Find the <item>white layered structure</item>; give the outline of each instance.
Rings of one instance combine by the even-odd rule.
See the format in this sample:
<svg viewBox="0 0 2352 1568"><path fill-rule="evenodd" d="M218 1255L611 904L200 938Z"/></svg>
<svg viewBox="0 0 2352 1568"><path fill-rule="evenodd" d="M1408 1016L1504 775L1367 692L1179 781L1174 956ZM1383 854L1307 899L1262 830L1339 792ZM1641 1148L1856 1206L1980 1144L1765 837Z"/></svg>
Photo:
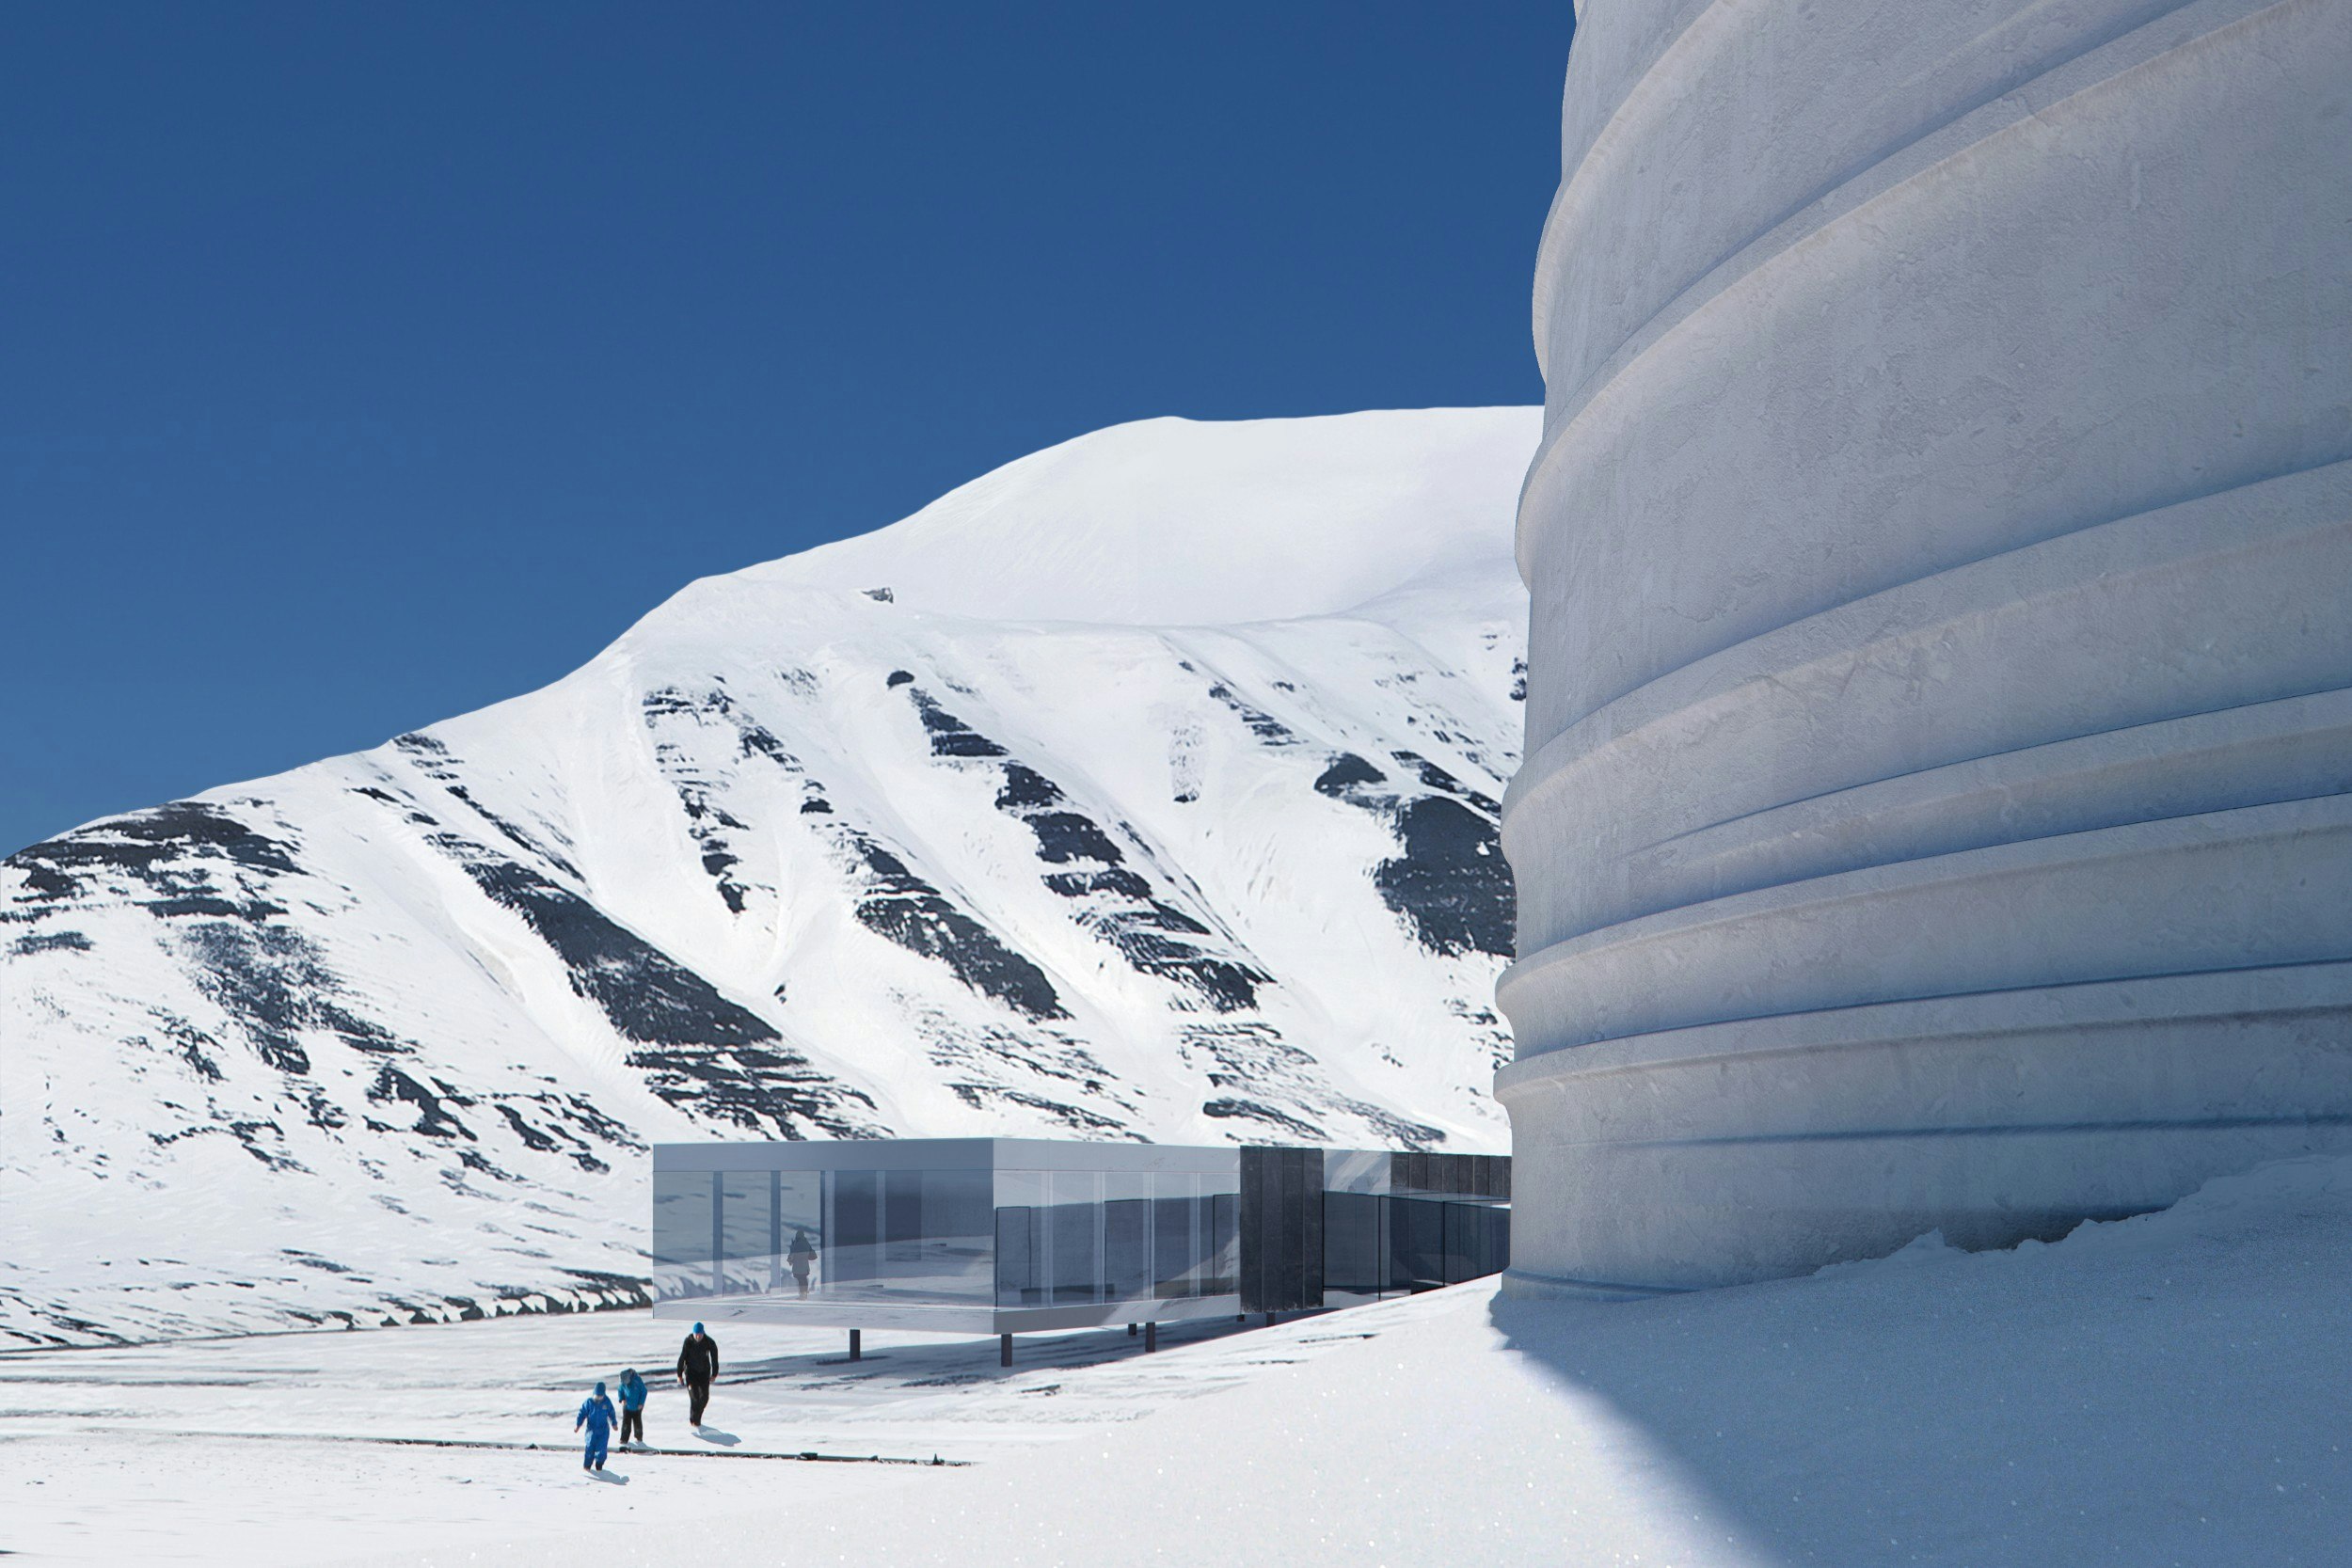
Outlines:
<svg viewBox="0 0 2352 1568"><path fill-rule="evenodd" d="M1805 11L1717 0L1604 0L1581 20L1565 91L1564 180L1539 257L1534 322L1549 388L1546 439L1524 489L1518 552L1534 597L1526 762L1506 800L1504 842L1518 880L1518 954L1500 990L1519 1051L1498 1083L1517 1134L1516 1288L1683 1288L1768 1276L1896 1247L1933 1227L1962 1244L1996 1244L2171 1201L2214 1173L2352 1139L2352 4L1829 0Z"/></svg>

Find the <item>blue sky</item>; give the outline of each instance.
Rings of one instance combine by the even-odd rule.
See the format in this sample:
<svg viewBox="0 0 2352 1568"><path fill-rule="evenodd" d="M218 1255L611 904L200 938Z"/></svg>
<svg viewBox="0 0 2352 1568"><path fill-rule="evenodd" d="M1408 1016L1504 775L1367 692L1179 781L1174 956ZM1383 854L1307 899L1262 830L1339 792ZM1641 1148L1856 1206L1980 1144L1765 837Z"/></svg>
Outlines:
<svg viewBox="0 0 2352 1568"><path fill-rule="evenodd" d="M0 9L0 853L93 817L356 749L557 678L686 581L883 525L1003 460L1110 422L1168 413L1212 419L1540 399L1526 325L1534 244L1554 183L1569 4L834 5L110 4Z"/></svg>

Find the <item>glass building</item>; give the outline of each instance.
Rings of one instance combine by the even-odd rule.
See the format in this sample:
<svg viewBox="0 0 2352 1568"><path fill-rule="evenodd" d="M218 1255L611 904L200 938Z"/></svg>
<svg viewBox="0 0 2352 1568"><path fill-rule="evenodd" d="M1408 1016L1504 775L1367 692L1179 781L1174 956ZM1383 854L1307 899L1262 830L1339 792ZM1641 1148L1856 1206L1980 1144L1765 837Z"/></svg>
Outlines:
<svg viewBox="0 0 2352 1568"><path fill-rule="evenodd" d="M1508 1160L1488 1157L996 1139L660 1145L654 1150L652 1262L657 1317L1001 1334L1344 1305L1498 1272L1507 1264Z"/></svg>

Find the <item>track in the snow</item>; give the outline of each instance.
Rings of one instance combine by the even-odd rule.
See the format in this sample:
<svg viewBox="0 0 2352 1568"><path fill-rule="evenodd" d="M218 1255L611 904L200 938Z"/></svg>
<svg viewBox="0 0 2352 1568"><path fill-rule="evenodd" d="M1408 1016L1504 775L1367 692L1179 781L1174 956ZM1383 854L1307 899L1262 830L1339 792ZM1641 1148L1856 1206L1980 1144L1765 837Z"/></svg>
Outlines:
<svg viewBox="0 0 2352 1568"><path fill-rule="evenodd" d="M576 1452L580 1444L380 1436L342 1433L268 1433L126 1426L86 1426L73 1429L81 1433L170 1438L246 1440L314 1444L323 1443L510 1451ZM802 1463L876 1465L921 1467L964 1467L972 1461L897 1456L835 1454L816 1451L784 1452L743 1451L730 1449L672 1449L647 1448L612 1450L616 1457L711 1458Z"/></svg>

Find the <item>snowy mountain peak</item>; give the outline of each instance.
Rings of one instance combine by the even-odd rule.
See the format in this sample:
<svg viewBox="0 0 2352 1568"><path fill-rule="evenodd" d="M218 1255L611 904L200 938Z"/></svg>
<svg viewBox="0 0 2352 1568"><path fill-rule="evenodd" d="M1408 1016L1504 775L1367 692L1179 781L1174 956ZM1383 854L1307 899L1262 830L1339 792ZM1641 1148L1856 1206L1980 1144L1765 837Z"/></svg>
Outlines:
<svg viewBox="0 0 2352 1568"><path fill-rule="evenodd" d="M689 1137L1000 1133L1494 1148L1504 1134L1486 1083L1505 1046L1489 993L1510 942L1511 889L1495 837L1496 800L1516 762L1524 610L1510 555L1512 497L1538 430L1533 409L1375 414L1224 426L1159 420L1098 433L1010 465L880 532L690 587L558 684L358 754L84 828L0 862L0 1029L11 1072L0 1162L17 1212L56 1218L0 1262L0 1333L65 1341L375 1313L433 1316L507 1300L626 1297L643 1270L644 1146Z"/></svg>
<svg viewBox="0 0 2352 1568"><path fill-rule="evenodd" d="M1071 621L1137 626L1216 626L1339 613L1430 576L1491 567L1511 546L1490 525L1512 511L1526 460L1540 432L1540 409L1503 408L1368 412L1310 419L1210 422L1164 418L1108 427L1020 459L954 490L898 524L722 578L730 585L788 583L852 591L886 588L903 609L1005 621Z"/></svg>

